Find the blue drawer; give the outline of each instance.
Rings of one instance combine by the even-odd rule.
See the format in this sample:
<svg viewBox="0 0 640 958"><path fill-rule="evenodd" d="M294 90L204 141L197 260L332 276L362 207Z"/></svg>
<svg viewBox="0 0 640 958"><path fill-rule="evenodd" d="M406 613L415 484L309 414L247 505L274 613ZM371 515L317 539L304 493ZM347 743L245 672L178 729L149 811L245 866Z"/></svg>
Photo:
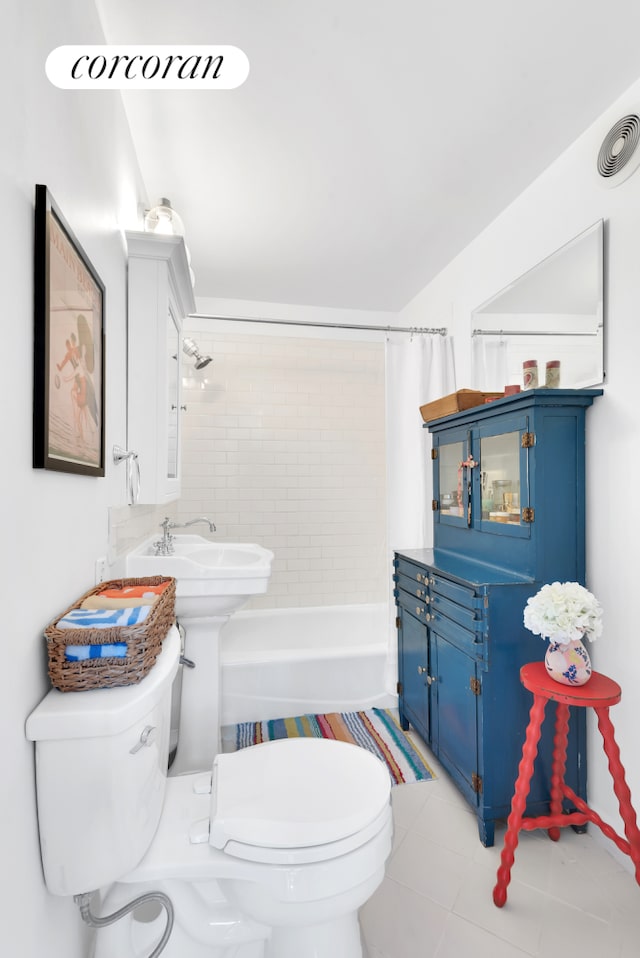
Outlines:
<svg viewBox="0 0 640 958"><path fill-rule="evenodd" d="M415 582L427 584L429 571L427 567L412 562L399 556L397 563L397 574L405 576L408 579Z"/></svg>
<svg viewBox="0 0 640 958"><path fill-rule="evenodd" d="M429 605L425 601L413 596L403 590L395 589L394 594L396 599L396 603L404 608L427 626L430 620Z"/></svg>
<svg viewBox="0 0 640 958"><path fill-rule="evenodd" d="M429 578L429 584L433 592L443 596L464 607L472 610L481 609L483 602L483 597L477 594L473 588L464 586L431 572Z"/></svg>
<svg viewBox="0 0 640 958"><path fill-rule="evenodd" d="M432 632L440 635L457 648L461 650L476 660L483 658L484 647L483 636L481 632L475 632L461 627L458 623L439 612L435 613L430 613L428 625Z"/></svg>
<svg viewBox="0 0 640 958"><path fill-rule="evenodd" d="M412 596L428 603L429 599L429 587L423 582L418 582L414 577L413 579L403 574L398 573L394 576L398 588L403 590Z"/></svg>
<svg viewBox="0 0 640 958"><path fill-rule="evenodd" d="M467 608L452 601L444 596L432 591L430 604L432 614L441 613L459 624L470 631L484 631L484 625L482 613L478 610Z"/></svg>

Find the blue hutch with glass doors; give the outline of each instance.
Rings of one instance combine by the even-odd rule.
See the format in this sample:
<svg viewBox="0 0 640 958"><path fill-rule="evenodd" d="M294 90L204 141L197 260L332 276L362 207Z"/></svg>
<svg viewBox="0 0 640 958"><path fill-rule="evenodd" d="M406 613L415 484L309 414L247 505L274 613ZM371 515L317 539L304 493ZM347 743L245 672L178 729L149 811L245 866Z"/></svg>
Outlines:
<svg viewBox="0 0 640 958"><path fill-rule="evenodd" d="M527 599L549 581L577 581L585 585L585 412L602 390L533 389L435 420L425 426L432 433L434 548L400 550L394 554L394 595L397 608L399 709L402 727L412 725L433 751L477 813L480 838L484 845L493 845L495 822L508 816L532 700L518 679L521 665L544 658L546 643L523 627L523 612ZM545 722L526 813L533 816L548 812L554 722ZM586 749L585 710L572 710L565 781L586 800Z"/></svg>

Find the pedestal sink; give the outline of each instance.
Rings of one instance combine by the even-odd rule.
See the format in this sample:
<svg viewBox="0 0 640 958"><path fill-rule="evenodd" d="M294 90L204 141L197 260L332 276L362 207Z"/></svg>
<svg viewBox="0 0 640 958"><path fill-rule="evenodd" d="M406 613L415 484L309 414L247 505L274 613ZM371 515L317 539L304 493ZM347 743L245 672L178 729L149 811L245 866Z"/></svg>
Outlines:
<svg viewBox="0 0 640 958"><path fill-rule="evenodd" d="M180 735L177 755L172 768L172 775L209 768L220 748L220 633L230 616L254 595L266 592L274 553L256 544L240 543L215 543L197 535L174 535L173 540L174 554L167 556L155 555L154 544L157 538L149 539L126 557L126 575L133 577L160 575L173 576L176 580L176 618L185 630L185 657L195 663L195 668L184 668L180 712Z"/></svg>

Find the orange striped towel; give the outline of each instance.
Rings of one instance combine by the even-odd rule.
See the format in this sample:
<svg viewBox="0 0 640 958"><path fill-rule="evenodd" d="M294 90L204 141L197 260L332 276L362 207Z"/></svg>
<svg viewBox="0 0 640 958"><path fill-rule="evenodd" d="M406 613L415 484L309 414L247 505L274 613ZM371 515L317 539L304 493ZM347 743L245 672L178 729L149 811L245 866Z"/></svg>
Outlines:
<svg viewBox="0 0 640 958"><path fill-rule="evenodd" d="M111 598L121 599L126 598L146 597L152 594L159 595L169 586L169 581L155 585L124 586L119 589L106 589L101 591L99 595Z"/></svg>
<svg viewBox="0 0 640 958"><path fill-rule="evenodd" d="M153 594L138 597L120 598L111 598L103 593L99 593L86 598L81 605L81 609L111 609L151 605L158 601L159 595Z"/></svg>

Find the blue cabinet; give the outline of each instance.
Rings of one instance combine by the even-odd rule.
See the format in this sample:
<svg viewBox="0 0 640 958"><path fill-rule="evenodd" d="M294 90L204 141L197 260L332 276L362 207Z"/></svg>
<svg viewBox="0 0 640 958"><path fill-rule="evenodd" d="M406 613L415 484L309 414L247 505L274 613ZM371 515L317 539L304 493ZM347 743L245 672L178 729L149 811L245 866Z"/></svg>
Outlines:
<svg viewBox="0 0 640 958"><path fill-rule="evenodd" d="M411 724L428 744L477 813L480 838L484 845L493 845L495 822L508 815L532 699L519 682L520 666L543 658L546 644L523 627L525 601L547 581L584 581L585 554L584 535L585 488L584 477L585 412L602 390L531 390L428 423L433 436L434 549L400 550L394 556L394 592L397 610L400 718L405 729ZM577 794L586 799L586 735L583 709L571 717L566 779ZM548 812L553 728L546 722L527 806L529 816Z"/></svg>

